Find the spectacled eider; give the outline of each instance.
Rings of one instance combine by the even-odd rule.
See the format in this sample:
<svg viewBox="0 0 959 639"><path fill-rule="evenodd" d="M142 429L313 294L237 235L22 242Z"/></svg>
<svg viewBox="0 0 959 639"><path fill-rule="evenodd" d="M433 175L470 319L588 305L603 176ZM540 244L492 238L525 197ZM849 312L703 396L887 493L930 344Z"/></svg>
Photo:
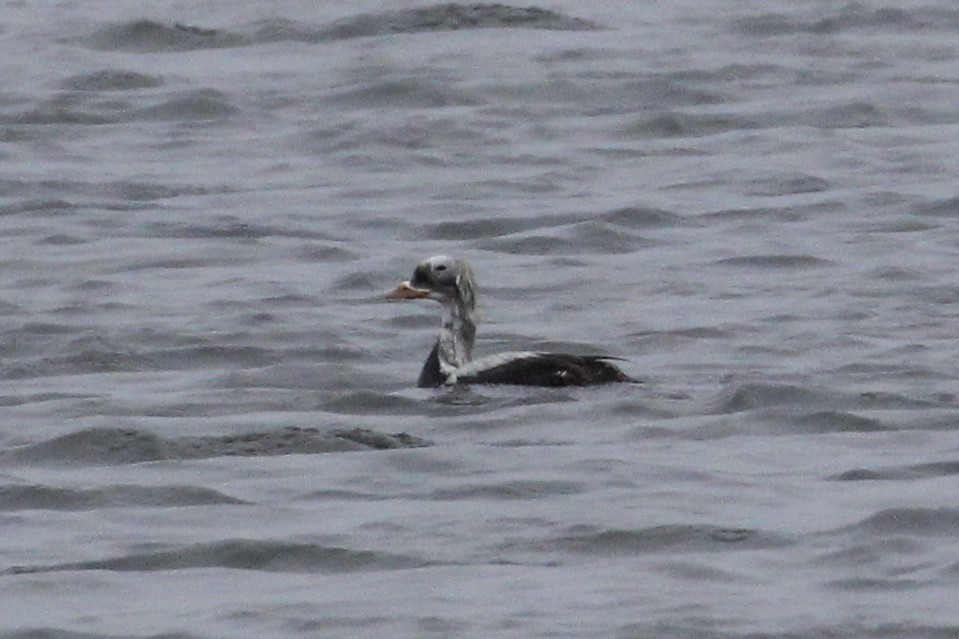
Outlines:
<svg viewBox="0 0 959 639"><path fill-rule="evenodd" d="M419 387L434 387L453 384L506 384L536 386L582 386L635 381L607 360L616 358L530 351L504 353L473 360L472 351L476 330L475 308L477 290L472 269L466 261L446 256L435 256L421 262L416 268L411 279L401 283L385 296L390 299L430 299L440 302L445 310L438 339L423 367L418 382Z"/></svg>

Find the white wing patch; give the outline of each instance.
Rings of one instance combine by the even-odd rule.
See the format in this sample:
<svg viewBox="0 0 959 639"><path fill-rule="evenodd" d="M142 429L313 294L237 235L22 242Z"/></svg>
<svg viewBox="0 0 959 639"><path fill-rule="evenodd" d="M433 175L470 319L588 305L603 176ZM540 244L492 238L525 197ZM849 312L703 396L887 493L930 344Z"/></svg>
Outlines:
<svg viewBox="0 0 959 639"><path fill-rule="evenodd" d="M543 352L525 351L513 351L487 356L470 362L450 372L445 384L456 384L459 377L471 377L483 372L514 361L534 358L543 355Z"/></svg>

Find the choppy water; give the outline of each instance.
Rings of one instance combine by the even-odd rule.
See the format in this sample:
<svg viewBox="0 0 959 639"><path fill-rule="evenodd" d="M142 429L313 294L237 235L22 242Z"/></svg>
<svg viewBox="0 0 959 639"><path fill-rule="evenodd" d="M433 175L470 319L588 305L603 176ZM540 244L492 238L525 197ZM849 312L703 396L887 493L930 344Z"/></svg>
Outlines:
<svg viewBox="0 0 959 639"><path fill-rule="evenodd" d="M0 637L920 637L959 636L959 453L957 387L959 292L959 108L958 7L946 1L907 2L545 3L540 9L408 2L94 2L5 3L0 43L0 411ZM386 304L382 293L435 252L470 258L482 286L479 352L545 348L620 355L643 384L584 389L475 388L456 392L413 388L439 318L432 304Z"/></svg>

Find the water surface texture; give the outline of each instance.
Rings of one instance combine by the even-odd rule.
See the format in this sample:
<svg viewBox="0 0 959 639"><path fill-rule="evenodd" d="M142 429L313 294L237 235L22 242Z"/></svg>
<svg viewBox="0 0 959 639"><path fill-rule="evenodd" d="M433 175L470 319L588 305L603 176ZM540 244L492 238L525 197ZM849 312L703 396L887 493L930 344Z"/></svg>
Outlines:
<svg viewBox="0 0 959 639"><path fill-rule="evenodd" d="M716 638L802 637L936 639L959 636L959 340L959 47L959 8L952 2L545 2L537 6L403 2L151 2L2 2L0 116L0 638L319 637ZM620 356L624 370L644 383L581 389L485 387L431 390L414 387L439 321L433 302L385 302L383 294L427 256L443 252L471 260L481 288L478 351L551 349Z"/></svg>

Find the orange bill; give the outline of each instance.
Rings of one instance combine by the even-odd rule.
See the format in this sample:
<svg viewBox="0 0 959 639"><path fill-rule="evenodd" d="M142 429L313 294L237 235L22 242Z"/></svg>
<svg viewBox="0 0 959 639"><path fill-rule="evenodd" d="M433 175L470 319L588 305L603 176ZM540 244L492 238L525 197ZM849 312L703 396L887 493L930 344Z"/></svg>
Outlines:
<svg viewBox="0 0 959 639"><path fill-rule="evenodd" d="M429 295L429 290L420 289L412 287L409 281L403 281L385 295L386 299L418 299L425 298Z"/></svg>

